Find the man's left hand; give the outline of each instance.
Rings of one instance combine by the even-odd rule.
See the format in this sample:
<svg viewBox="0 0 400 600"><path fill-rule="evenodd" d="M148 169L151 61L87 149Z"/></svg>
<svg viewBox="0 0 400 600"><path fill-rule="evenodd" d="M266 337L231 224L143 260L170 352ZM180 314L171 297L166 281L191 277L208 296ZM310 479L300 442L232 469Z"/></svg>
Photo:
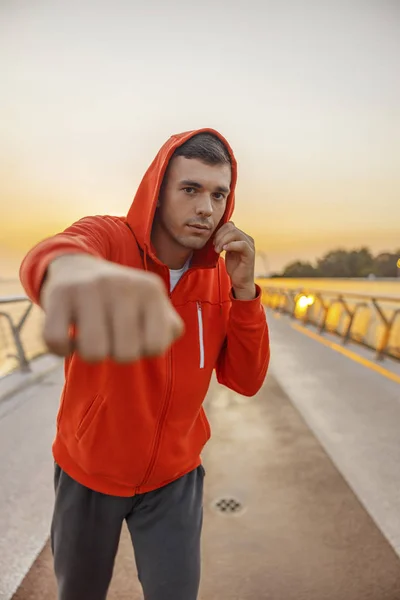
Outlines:
<svg viewBox="0 0 400 600"><path fill-rule="evenodd" d="M215 249L218 254L226 250L225 262L228 275L230 276L235 297L240 300L250 300L255 298L256 294L256 289L254 280L255 268L255 248L254 239L236 227L233 222L228 222L221 227L217 232L215 236L214 243Z"/></svg>

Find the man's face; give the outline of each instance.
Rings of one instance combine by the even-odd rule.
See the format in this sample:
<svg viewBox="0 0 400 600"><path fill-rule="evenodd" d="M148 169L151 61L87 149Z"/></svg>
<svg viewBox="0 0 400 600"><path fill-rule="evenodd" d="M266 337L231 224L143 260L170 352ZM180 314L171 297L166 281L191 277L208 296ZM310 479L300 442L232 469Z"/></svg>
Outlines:
<svg viewBox="0 0 400 600"><path fill-rule="evenodd" d="M197 250L202 248L211 237L224 215L231 182L231 168L229 164L208 165L197 159L188 159L184 157L176 157L170 163L160 197L160 204L157 215L158 226L162 228L169 239L173 244L189 250Z"/></svg>

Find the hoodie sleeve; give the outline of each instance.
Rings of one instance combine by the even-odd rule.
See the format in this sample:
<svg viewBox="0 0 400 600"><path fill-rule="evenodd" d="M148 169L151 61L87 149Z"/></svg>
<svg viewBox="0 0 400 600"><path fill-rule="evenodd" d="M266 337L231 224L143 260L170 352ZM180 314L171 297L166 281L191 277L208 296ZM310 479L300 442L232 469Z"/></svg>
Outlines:
<svg viewBox="0 0 400 600"><path fill-rule="evenodd" d="M220 354L216 367L216 373L218 382L238 393L247 396L254 396L260 389L265 379L269 365L270 353L269 335L265 312L261 303L261 288L256 285L257 294L255 300L245 301L236 299L231 295L231 305L225 342Z"/></svg>
<svg viewBox="0 0 400 600"><path fill-rule="evenodd" d="M34 303L39 304L41 287L45 277L48 267L53 260L64 255L82 253L105 259L109 259L110 249L110 242L115 225L111 217L94 216L81 219L60 233L42 241L30 250L23 260L20 267L20 280L28 296Z"/></svg>

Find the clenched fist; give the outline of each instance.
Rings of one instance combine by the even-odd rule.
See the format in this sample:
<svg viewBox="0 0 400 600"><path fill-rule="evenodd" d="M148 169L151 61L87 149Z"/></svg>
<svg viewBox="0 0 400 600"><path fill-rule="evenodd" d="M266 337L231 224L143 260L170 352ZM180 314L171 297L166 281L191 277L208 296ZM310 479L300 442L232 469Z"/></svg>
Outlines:
<svg viewBox="0 0 400 600"><path fill-rule="evenodd" d="M110 357L120 363L132 362L142 358L162 355L183 332L183 322L171 304L162 281L158 276L141 270L129 268L83 254L62 256L50 264L41 292L41 304L45 314L44 339L50 351L60 356L67 356L74 350L87 362L96 362ZM69 334L71 324L77 327L77 335L72 348L72 341Z"/></svg>

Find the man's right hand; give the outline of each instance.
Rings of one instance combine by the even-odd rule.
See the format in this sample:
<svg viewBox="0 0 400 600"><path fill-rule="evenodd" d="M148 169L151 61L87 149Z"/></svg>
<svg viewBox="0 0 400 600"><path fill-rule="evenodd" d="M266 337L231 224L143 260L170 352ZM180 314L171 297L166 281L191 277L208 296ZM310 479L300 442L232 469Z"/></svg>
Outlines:
<svg viewBox="0 0 400 600"><path fill-rule="evenodd" d="M57 258L49 266L46 279L41 289L41 304L45 314L44 339L50 351L60 356L68 356L73 351L77 351L81 358L89 362L96 362L110 357L120 363L132 362L145 357L153 357L163 354L175 340L183 334L183 322L172 306L161 278L148 272L119 265L87 255L76 254ZM73 347L70 335L70 325L77 325L77 335Z"/></svg>

